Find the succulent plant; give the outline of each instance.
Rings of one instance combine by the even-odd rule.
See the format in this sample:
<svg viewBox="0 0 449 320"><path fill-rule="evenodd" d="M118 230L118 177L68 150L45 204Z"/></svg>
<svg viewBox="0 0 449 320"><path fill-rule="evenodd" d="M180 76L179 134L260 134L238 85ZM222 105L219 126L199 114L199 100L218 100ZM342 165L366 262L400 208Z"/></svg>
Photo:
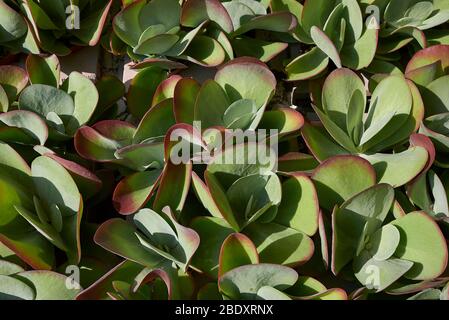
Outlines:
<svg viewBox="0 0 449 320"><path fill-rule="evenodd" d="M17 9L27 21L29 32L33 38L30 42L38 46L32 53L45 52L62 56L70 54L76 46L95 46L99 41L111 7L114 0L103 0L97 1L81 0L73 1L67 0L55 2L51 1L19 0L14 0L13 2Z"/></svg>
<svg viewBox="0 0 449 320"><path fill-rule="evenodd" d="M305 80L315 77L323 73L332 62L337 68L346 67L356 70L362 69L370 65L376 53L378 42L378 21L372 16L366 25L361 10L358 0L307 0L303 5L293 0L274 0L273 5L279 9L289 8L296 16L299 22L292 35L297 41L313 46L310 50L298 56L286 65L285 70L289 81Z"/></svg>
<svg viewBox="0 0 449 320"><path fill-rule="evenodd" d="M388 54L397 51L409 43L414 40L424 49L427 45L427 38L426 31L443 24L449 20L449 7L447 2L438 0L426 1L409 0L405 1L384 1L383 22L382 29L379 36L384 39L379 47L378 53L383 54Z"/></svg>
<svg viewBox="0 0 449 320"><path fill-rule="evenodd" d="M184 62L192 62L202 66L213 67L222 64L225 60L232 59L234 55L241 56L252 55L264 61L270 60L287 48L287 44L279 41L267 41L243 36L251 30L261 30L282 33L287 33L296 26L296 21L293 15L288 12L269 13L263 4L254 0L236 0L224 2L217 0L188 0L181 5L178 0L140 0L127 5L114 18L114 33L108 38L107 47L113 52L119 53L125 51L120 41L127 47L126 51L133 60L139 61L135 68L151 65L169 69L185 68Z"/></svg>
<svg viewBox="0 0 449 320"><path fill-rule="evenodd" d="M225 129L255 130L257 128L277 129L274 125L278 125L280 134L287 134L298 130L303 121L302 117L298 112L284 107L267 110L268 105L275 93L277 82L274 75L267 66L254 58L246 57L240 57L229 62L220 67L213 80L207 80L201 85L193 79L178 79L173 94L175 115L178 123L192 124L196 121L200 123L203 130L210 128L219 127ZM212 104L216 107L213 113L207 112ZM241 77L234 77L234 73L240 73Z"/></svg>
<svg viewBox="0 0 449 320"><path fill-rule="evenodd" d="M367 113L365 111L367 99L365 86L360 77L352 71L344 68L333 71L325 81L321 92L314 92L314 108L321 121L322 125L306 124L301 131L309 148L318 160L323 161L333 156L350 154L359 155L371 163L379 176L380 182L388 183L396 187L406 184L422 171L428 159L428 153L425 148L418 146L411 146L407 150L390 154L380 152L390 150L407 140L411 134L419 130L424 114L424 106L419 91L413 83L400 75L393 75L386 77L379 82L372 93Z"/></svg>
<svg viewBox="0 0 449 320"><path fill-rule="evenodd" d="M446 155L448 151L445 147L446 139L444 135L446 134L445 123L446 122L449 104L447 103L445 87L449 78L447 67L448 63L447 54L449 51L449 46L443 45L437 45L418 51L412 58L408 64L405 73L406 77L414 81L421 93L425 107L425 118L420 127L420 133L429 136L437 149L436 160L436 164L445 167L447 166Z"/></svg>
<svg viewBox="0 0 449 320"><path fill-rule="evenodd" d="M142 119L137 127L125 121L113 120L103 120L90 127L84 126L79 129L75 136L75 147L78 153L86 159L102 163L108 163L127 168L128 174L117 186L114 192L113 201L116 208L120 213L127 214L134 213L146 204L161 182L165 166L165 155L164 138L166 133L175 123L173 111L173 98L162 100L151 108ZM180 174L179 170L173 169L173 175ZM169 175L166 179L174 179Z"/></svg>
<svg viewBox="0 0 449 320"><path fill-rule="evenodd" d="M208 242L202 243L192 261L193 266L216 278L220 271L216 268L219 262L220 249L225 238L234 232L241 232L243 237L247 237L253 241L262 263L269 263L289 265L297 265L302 264L309 260L313 253L314 245L309 236L313 236L317 232L319 208L316 201L317 197L314 185L306 175L299 174L288 176L283 182L274 172L275 159L260 159L257 154L257 148L263 147L249 144L239 144L233 147L225 148L221 153L217 153L209 164L204 174L205 182L194 172L192 182L196 195L212 217L196 217L192 223L192 228L197 231L201 238L209 238ZM236 159L234 165L225 164L224 159L234 155ZM289 193L301 195L293 201L287 197Z"/></svg>
<svg viewBox="0 0 449 320"><path fill-rule="evenodd" d="M0 60L11 54L17 53L22 51L34 53L38 53L39 49L29 28L29 24L25 18L18 12L15 9L8 1L0 0L0 24L1 28L0 37Z"/></svg>
<svg viewBox="0 0 449 320"><path fill-rule="evenodd" d="M446 0L152 0L92 1L0 0L0 300L349 300L449 300L448 251L449 217L449 82L449 8ZM95 82L78 70L68 72L58 58L89 44L100 51ZM80 10L80 28L76 29L77 17L66 13L67 7Z"/></svg>
<svg viewBox="0 0 449 320"><path fill-rule="evenodd" d="M361 284L379 292L387 289L402 277L412 280L430 280L436 278L442 274L446 267L447 261L447 247L445 239L436 223L426 214L422 212L412 212L388 223L384 222L394 202L394 192L391 186L383 184L378 184L365 190L349 199L341 205L334 208L332 215L333 228L332 267L333 274L338 274L346 265L352 261L353 271L355 276ZM371 281L374 271L378 274L376 281ZM430 251L428 245L432 246Z"/></svg>
<svg viewBox="0 0 449 320"><path fill-rule="evenodd" d="M73 300L76 295L83 289L76 283L72 283L73 288L68 288L66 284L69 280L66 276L50 271L37 270L27 271L18 265L5 260L0 260L0 277L1 281L0 288L0 300Z"/></svg>
<svg viewBox="0 0 449 320"><path fill-rule="evenodd" d="M55 248L65 252L69 262L76 264L81 260L80 237L80 223L83 210L83 200L75 180L82 181L98 190L101 186L101 182L93 174L87 175L86 170L69 161L65 161L55 155L39 156L32 163L31 168L15 150L5 143L1 143L2 153L2 188L8 192L8 196L1 201L2 212L0 241L9 248L29 265L36 269L47 270L54 268L55 262Z"/></svg>

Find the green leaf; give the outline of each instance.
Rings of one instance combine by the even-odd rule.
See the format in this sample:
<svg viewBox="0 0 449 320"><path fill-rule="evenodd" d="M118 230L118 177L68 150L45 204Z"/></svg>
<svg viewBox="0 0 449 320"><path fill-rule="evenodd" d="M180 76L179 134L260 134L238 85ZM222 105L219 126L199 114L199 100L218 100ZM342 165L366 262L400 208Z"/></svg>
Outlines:
<svg viewBox="0 0 449 320"><path fill-rule="evenodd" d="M260 261L264 263L270 263L293 266L301 265L308 261L312 257L314 250L314 243L307 235L299 231L274 223L260 223L256 222L246 227L244 232L255 244L259 253Z"/></svg>
<svg viewBox="0 0 449 320"><path fill-rule="evenodd" d="M259 263L259 258L257 250L255 246L250 239L243 234L237 233L233 233L226 238L223 243L220 251L219 262L219 272L218 276L220 277L227 272L235 268L240 266Z"/></svg>
<svg viewBox="0 0 449 320"><path fill-rule="evenodd" d="M315 47L308 52L296 58L289 63L285 68L288 77L288 81L292 81L307 80L316 76L322 73L327 67L329 63L329 58L321 50Z"/></svg>
<svg viewBox="0 0 449 320"><path fill-rule="evenodd" d="M213 216L219 218L223 218L223 217L215 202L215 201L206 185L193 170L192 175L192 184L196 195L202 204L209 212Z"/></svg>
<svg viewBox="0 0 449 320"><path fill-rule="evenodd" d="M127 105L129 110L134 116L138 118L142 118L148 110L151 105L152 100L157 88L162 81L166 78L166 72L160 68L154 67L149 67L142 70L135 76L131 82L127 95Z"/></svg>
<svg viewBox="0 0 449 320"><path fill-rule="evenodd" d="M367 28L362 36L354 43L346 45L341 49L340 55L342 59L342 64L354 70L359 70L364 68L370 65L374 58L377 49L378 41L378 30L375 28ZM372 17L369 24L376 24L375 17Z"/></svg>
<svg viewBox="0 0 449 320"><path fill-rule="evenodd" d="M389 259L395 252L399 244L400 238L400 234L397 228L390 224L383 227L374 233L370 240L366 249L372 253L375 260L382 261Z"/></svg>
<svg viewBox="0 0 449 320"><path fill-rule="evenodd" d="M107 21L108 15L111 7L114 1L109 0L109 2L102 1L103 7L99 10L88 16L87 18L83 19L83 28L74 31L74 35L86 44L93 46L97 45L100 40L104 27Z"/></svg>
<svg viewBox="0 0 449 320"><path fill-rule="evenodd" d="M265 176L256 174L245 176L235 181L226 192L227 197L233 210L234 216L237 220L241 228L243 228L257 219L271 207L279 204L281 200L281 186L279 178L274 174Z"/></svg>
<svg viewBox="0 0 449 320"><path fill-rule="evenodd" d="M307 33L314 26L321 28L323 28L327 19L329 15L335 7L335 1L323 0L318 0L316 1L307 1L304 5L302 18L301 22L304 29Z"/></svg>
<svg viewBox="0 0 449 320"><path fill-rule="evenodd" d="M50 271L27 271L17 274L17 277L24 282L32 285L36 293L35 300L74 300L75 296L82 290L77 283L63 275ZM74 288L68 287L66 283L70 283Z"/></svg>
<svg viewBox="0 0 449 320"><path fill-rule="evenodd" d="M134 3L128 6L116 15L113 21L114 33L123 41L127 44L133 47L137 45L139 40L140 36L146 28L142 28L139 18L142 8L146 5L146 1L135 1Z"/></svg>
<svg viewBox="0 0 449 320"><path fill-rule="evenodd" d="M309 149L317 160L324 161L334 156L339 155L346 155L351 153L345 149L335 142L323 126L315 125L305 123L301 131L303 137Z"/></svg>
<svg viewBox="0 0 449 320"><path fill-rule="evenodd" d="M175 124L175 120L173 110L173 99L167 99L151 108L144 116L138 126L133 138L133 143L141 143L148 139L161 137L165 135L169 128Z"/></svg>
<svg viewBox="0 0 449 320"><path fill-rule="evenodd" d="M167 260L154 251L150 251L144 248L136 234L136 230L133 225L121 219L116 218L107 221L100 226L97 231L94 238L95 243L96 243L105 249L127 259L151 268L155 267Z"/></svg>
<svg viewBox="0 0 449 320"><path fill-rule="evenodd" d="M29 55L26 61L26 66L28 74L29 75L31 84L42 84L51 86L55 87L59 87L60 81L60 64L58 59L56 55L51 55L47 57L35 55Z"/></svg>
<svg viewBox="0 0 449 320"><path fill-rule="evenodd" d="M267 66L256 59L247 57L240 58L237 58L222 66L215 76L215 81L224 89L228 96L231 103L241 99L249 99L255 101L256 105L258 109L265 105L273 95L276 87L276 78ZM235 74L239 74L240 76L236 78Z"/></svg>
<svg viewBox="0 0 449 320"><path fill-rule="evenodd" d="M355 275L361 284L365 286L369 289L374 289L379 292L384 290L404 275L413 266L413 262L405 260L392 258L394 259L382 260L380 261L370 257L368 253L362 251L362 256L357 258L355 261L354 266Z"/></svg>
<svg viewBox="0 0 449 320"><path fill-rule="evenodd" d="M318 194L320 205L327 210L332 210L334 206L339 204L366 189L372 186L376 183L376 174L373 167L365 160L359 157L353 156L335 156L327 160L314 170L312 177Z"/></svg>
<svg viewBox="0 0 449 320"><path fill-rule="evenodd" d="M251 265L243 266L233 269L222 276L219 281L219 289L223 294L232 299L256 299L257 293L262 287L269 286L282 291L295 283L298 277L297 272L290 268L271 264L257 264L255 265Z"/></svg>
<svg viewBox="0 0 449 320"><path fill-rule="evenodd" d="M236 101L229 106L224 113L223 118L223 122L226 128L235 129L246 129L251 123L257 111L257 107L253 100L246 99L242 99Z"/></svg>
<svg viewBox="0 0 449 320"><path fill-rule="evenodd" d="M208 0L204 1L200 0L192 0L186 4L182 6L181 19L181 24L188 27L195 27L199 25L203 22L209 20L213 21L217 24L227 33L231 33L233 30L233 26L231 18L221 2L217 0Z"/></svg>
<svg viewBox="0 0 449 320"><path fill-rule="evenodd" d="M65 169L65 168L51 158L44 156L40 156L33 161L31 168L33 180L37 193L41 199L48 205L58 205L62 211L64 216L76 215L81 207L81 201L80 194L76 185L69 173Z"/></svg>
<svg viewBox="0 0 449 320"><path fill-rule="evenodd" d="M171 215L170 209L164 207L164 217L149 209L143 209L134 215L133 220L137 227L145 236L143 239L137 232L136 235L143 246L147 249L175 262L186 271L192 257L199 245L200 238L196 232L177 223Z"/></svg>
<svg viewBox="0 0 449 320"><path fill-rule="evenodd" d="M246 21L238 28L234 25L235 32L234 30L233 36L242 34L252 30L262 30L282 33L286 33L293 30L297 26L297 22L295 17L289 12L275 12L270 14L256 16L250 20ZM233 16L231 13L231 17Z"/></svg>
<svg viewBox="0 0 449 320"><path fill-rule="evenodd" d="M14 10L10 7L2 0L0 3L0 24L2 27L0 31L0 43L3 43L16 40L20 38L27 33L27 26L26 22L21 15Z"/></svg>
<svg viewBox="0 0 449 320"><path fill-rule="evenodd" d="M153 170L151 171L139 172L129 176L119 182L119 183L115 189L112 199L115 207L119 213L127 215L137 212L140 209L149 201L149 199L153 194L160 178L161 170Z"/></svg>
<svg viewBox="0 0 449 320"><path fill-rule="evenodd" d="M422 94L424 102L426 106L426 115L430 116L442 113L449 112L449 105L448 100L449 96L445 89L449 84L449 76L444 76L437 79L432 82L426 87L422 89Z"/></svg>
<svg viewBox="0 0 449 320"><path fill-rule="evenodd" d="M365 124L365 131L362 136L361 141L364 150L368 150L386 138L390 136L402 125L406 122L411 112L413 104L413 98L407 82L402 76L389 76L380 82L374 91L371 100L368 115Z"/></svg>
<svg viewBox="0 0 449 320"><path fill-rule="evenodd" d="M168 99L170 99L174 98L174 94L175 88L177 84L182 78L181 76L177 75L173 75L161 82L157 88L155 93L154 94L151 106L152 107Z"/></svg>
<svg viewBox="0 0 449 320"><path fill-rule="evenodd" d="M182 211L189 191L191 178L192 168L192 164L181 164L177 165L173 164L171 160L168 160L163 171L159 187L153 204L153 208L158 211L161 211L165 206L169 206L177 215Z"/></svg>
<svg viewBox="0 0 449 320"><path fill-rule="evenodd" d="M199 269L216 280L218 278L219 264L219 257L221 248L223 243L228 236L234 232L232 228L228 225L224 219L213 217L197 217L192 221L191 228L197 232L201 239L207 239L207 241L201 241L199 246L192 260L192 265Z"/></svg>
<svg viewBox="0 0 449 320"><path fill-rule="evenodd" d="M408 214L404 217L396 220L391 223L399 229L401 236L401 240L395 254L399 258L415 262L412 268L405 276L406 278L416 280L430 280L439 276L446 269L448 252L446 242L437 224L429 216L422 212L414 212Z"/></svg>
<svg viewBox="0 0 449 320"><path fill-rule="evenodd" d="M177 43L179 39L179 35L167 34L161 34L153 37L144 41L139 43L133 50L134 53L144 55L159 55L164 53L168 51Z"/></svg>
<svg viewBox="0 0 449 320"><path fill-rule="evenodd" d="M189 78L185 78L180 80L177 84L175 88L174 97L174 108L175 118L177 123L183 123L192 124L194 120L194 113L196 100L200 91L200 86L196 80Z"/></svg>
<svg viewBox="0 0 449 320"><path fill-rule="evenodd" d="M288 48L288 44L280 42L274 42L251 38L242 36L231 40L232 46L238 56L247 56L254 57L258 59L263 62L267 62L273 59L282 52Z"/></svg>
<svg viewBox="0 0 449 320"><path fill-rule="evenodd" d="M325 53L334 63L337 67L337 68L341 68L342 66L341 59L338 51L331 39L321 30L319 28L315 26L311 28L310 33L313 40L319 49Z"/></svg>
<svg viewBox="0 0 449 320"><path fill-rule="evenodd" d="M351 134L351 128L355 129L356 128L362 126L362 115L363 115L366 103L366 89L360 77L352 71L348 69L340 69L334 71L327 77L323 87L322 100L323 108L326 114L343 130ZM357 138L353 140L357 143Z"/></svg>
<svg viewBox="0 0 449 320"><path fill-rule="evenodd" d="M314 184L306 175L296 173L282 184L282 191L283 197L278 209L278 212L274 221L280 224L297 230L303 232L309 236L313 236L318 231L318 223L319 207L318 198Z"/></svg>
<svg viewBox="0 0 449 320"><path fill-rule="evenodd" d="M189 46L180 58L185 59L201 66L208 67L216 67L220 65L225 61L226 55L224 48L222 46L218 41L211 37L202 35L199 35L191 41Z"/></svg>
<svg viewBox="0 0 449 320"><path fill-rule="evenodd" d="M16 66L8 65L0 66L0 84L3 88L8 97L10 104L14 102L22 90L27 86L29 79L27 73L21 68Z"/></svg>
<svg viewBox="0 0 449 320"><path fill-rule="evenodd" d="M50 86L38 84L36 85L32 85L26 88L19 97L19 109L32 111L46 118L49 113L52 112L62 117L66 123L71 119L75 111L75 105L73 100L70 95L63 91Z"/></svg>
<svg viewBox="0 0 449 320"><path fill-rule="evenodd" d="M401 186L409 182L419 174L424 169L429 158L428 152L423 148L418 146L416 147L412 147L403 152L395 154L386 154L360 155L360 156L370 162L375 169L379 184L380 183L387 183L396 188Z"/></svg>
<svg viewBox="0 0 449 320"><path fill-rule="evenodd" d="M32 112L21 110L15 110L9 112L0 114L0 140L7 142L29 144L37 144L44 145L48 137L48 130L47 126L41 117Z"/></svg>
<svg viewBox="0 0 449 320"><path fill-rule="evenodd" d="M394 198L394 192L390 185L380 184L365 190L348 200L339 208L336 207L332 215L333 233L332 273L338 274L344 266L350 262L365 246L367 238L373 235L381 226L393 204Z"/></svg>
<svg viewBox="0 0 449 320"><path fill-rule="evenodd" d="M3 112L7 112L9 108L9 100L7 95L6 92L0 84L0 111Z"/></svg>
<svg viewBox="0 0 449 320"><path fill-rule="evenodd" d="M78 72L72 72L69 76L67 80L63 83L62 88L73 98L74 106L73 116L68 123L66 127L67 133L74 134L77 129L89 121L94 112L99 100L99 94L94 84L87 78Z"/></svg>
<svg viewBox="0 0 449 320"><path fill-rule="evenodd" d="M194 113L195 115L195 120L201 121L202 127L207 128L211 128L209 127L224 125L223 118L226 111L231 104L226 93L223 89L218 83L213 80L208 80L202 85L200 89L196 100ZM215 108L209 108L212 104Z"/></svg>
<svg viewBox="0 0 449 320"><path fill-rule="evenodd" d="M264 300L292 300L289 296L278 290L272 287L268 286L264 286L258 290L257 295L260 298Z"/></svg>
<svg viewBox="0 0 449 320"><path fill-rule="evenodd" d="M0 275L0 300L34 300L35 296L35 292L32 287L28 286L27 284L20 280L15 278L4 275Z"/></svg>
<svg viewBox="0 0 449 320"><path fill-rule="evenodd" d="M2 260L0 260L0 275L8 276L11 275L24 271L25 271L22 267L18 265L8 261Z"/></svg>

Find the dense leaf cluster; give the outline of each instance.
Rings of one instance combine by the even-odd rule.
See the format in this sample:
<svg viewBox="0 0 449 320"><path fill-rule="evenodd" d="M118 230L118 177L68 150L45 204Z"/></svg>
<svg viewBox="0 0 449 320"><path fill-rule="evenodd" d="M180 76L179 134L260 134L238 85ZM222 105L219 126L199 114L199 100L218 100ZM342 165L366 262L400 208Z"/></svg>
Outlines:
<svg viewBox="0 0 449 320"><path fill-rule="evenodd" d="M282 299L313 300L378 299L449 299L448 241L449 226L449 0L209 0L0 0L0 299L114 299ZM137 73L128 85L111 74L103 74L94 82L76 70L65 76L58 57L69 55L84 46L101 46L105 54L128 57ZM263 132L257 141L238 140L234 133ZM188 153L184 161L175 161L180 151ZM26 55L24 66L14 62ZM259 149L269 151L262 160Z"/></svg>

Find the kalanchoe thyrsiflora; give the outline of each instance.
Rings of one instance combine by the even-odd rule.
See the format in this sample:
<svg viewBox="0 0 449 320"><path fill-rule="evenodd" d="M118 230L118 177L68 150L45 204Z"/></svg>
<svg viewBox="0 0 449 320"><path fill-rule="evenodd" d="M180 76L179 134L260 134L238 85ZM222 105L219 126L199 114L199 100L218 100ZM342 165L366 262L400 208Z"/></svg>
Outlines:
<svg viewBox="0 0 449 320"><path fill-rule="evenodd" d="M448 70L449 62L448 58L449 50L449 46L445 45L436 45L417 52L408 63L405 72L405 76L414 82L420 91L422 96L425 108L425 118L421 124L419 132L430 137L436 148L436 165L443 167L448 167L447 154L449 153L447 137L447 131L445 124L449 118L449 103L447 97L447 86L449 82L449 75Z"/></svg>
<svg viewBox="0 0 449 320"><path fill-rule="evenodd" d="M105 299L118 300L165 300L193 299L194 283L192 276L178 268L170 262L163 263L155 267L148 267L130 260L124 260L91 285L77 295L76 300L101 300Z"/></svg>
<svg viewBox="0 0 449 320"><path fill-rule="evenodd" d="M275 156L273 152L265 152L270 158L260 159L260 149L266 148L265 141L258 144L240 144L226 148L215 155L204 173L205 182L198 174L193 173L192 180L193 188L198 198L212 217L198 217L193 220L191 225L199 234L201 238L209 238L207 242L201 243L197 253L191 263L197 268L214 277L218 277L218 269L220 249L225 238L235 232L240 232L248 237L255 245L260 256L260 262L290 265L292 266L302 264L309 260L314 250L314 244L309 237L317 233L319 209L314 185L306 175L294 174L282 180L275 172ZM288 194L301 194L300 198L292 199ZM224 159L233 159L229 163Z"/></svg>
<svg viewBox="0 0 449 320"><path fill-rule="evenodd" d="M1 151L1 179L2 189L7 192L1 201L0 226L0 242L11 250L19 257L34 269L49 270L56 267L55 254L55 248L66 253L68 263L76 265L80 262L81 257L80 236L80 226L83 209L83 198L75 180L85 187L84 191L96 189L98 191L101 187L101 182L95 175L73 162L61 158L54 154L39 156L33 160L30 167L20 155L11 147L4 143L0 143Z"/></svg>
<svg viewBox="0 0 449 320"><path fill-rule="evenodd" d="M298 130L303 121L302 116L294 110L285 107L267 110L268 105L275 94L277 82L276 78L268 66L256 59L249 57L240 57L229 62L220 67L213 79L206 80L202 85L190 78L184 79L178 78L173 90L175 116L178 123L192 124L196 121L201 124L201 129L218 128L234 130L253 130L257 128L278 129L280 135L288 135ZM234 76L239 73L239 77Z"/></svg>
<svg viewBox="0 0 449 320"><path fill-rule="evenodd" d="M187 273L176 267L169 252L171 246L163 245L164 239L161 234L171 233L170 227L159 233L159 238L155 237L157 229L155 221L162 218L150 210L142 210L137 220L146 219L154 225L151 229L150 241L154 244L149 251L141 251L140 257L119 243L131 244L132 238L139 239L131 234L138 234L142 226L133 229L130 223L116 221L108 223L102 226L96 238L99 244L129 259L121 263L111 270L107 274L85 290L78 294L77 300L94 299L132 300L137 299L191 299L196 291L196 298L202 300L242 299L323 300L343 300L348 298L343 289L327 289L320 281L308 276L299 276L292 268L273 264L259 263L259 255L256 248L249 238L239 233L232 233L223 241L219 255L219 272L220 278L214 282L210 282L200 287L195 287L194 279ZM153 250L156 243L163 247L165 251L164 256L171 258L155 264L153 260L149 259L151 252L158 252ZM112 235L120 235L121 241L113 241ZM120 225L128 225L128 228L116 228ZM193 241L195 233L189 238ZM178 230L177 235L179 240L180 234Z"/></svg>
<svg viewBox="0 0 449 320"><path fill-rule="evenodd" d="M193 0L185 1L182 5L176 0L141 0L125 6L122 10L114 19L114 35L110 37L109 48L112 52L121 52L120 44L113 40L114 36L126 44L128 54L135 60L140 62L136 67L152 65L169 69L185 68L183 62L192 62L203 66L214 67L235 56L254 56L264 61L268 61L287 48L287 44L279 41L266 41L245 36L251 30L263 30L267 32L287 33L295 27L297 22L294 16L287 11L273 13L268 11L266 6L256 0L238 0L223 2L216 0Z"/></svg>
<svg viewBox="0 0 449 320"><path fill-rule="evenodd" d="M110 220L106 222L98 229L94 238L97 244L112 252L137 263L150 268L161 266L169 262L174 264L185 272L189 267L191 258L197 249L200 241L198 234L193 230L185 227L178 223L173 213L169 207L164 207L160 214L150 209L143 209L139 211L132 216L132 223L119 218Z"/></svg>
<svg viewBox="0 0 449 320"><path fill-rule="evenodd" d="M0 66L0 127L0 140L6 142L32 146L45 144L49 138L52 144L64 142L71 139L78 128L89 121L96 120L108 113L114 115L116 102L124 95L124 85L114 76L106 75L99 79L95 84L81 73L73 72L61 84L61 74L59 60L55 55L47 56L30 55L26 62L26 71L19 67L10 65Z"/></svg>
<svg viewBox="0 0 449 320"><path fill-rule="evenodd" d="M108 15L114 0L106 0L90 1L86 0L72 1L68 0L56 1L46 0L42 1L28 0L13 0L17 11L26 19L29 29L27 38L30 38L29 42L34 45L32 53L50 53L62 56L70 54L75 46L94 46L98 43L103 32L103 28L108 20Z"/></svg>
<svg viewBox="0 0 449 320"><path fill-rule="evenodd" d="M294 59L286 65L285 70L290 81L310 79L321 74L332 64L339 68L346 67L356 70L362 69L370 65L376 53L378 41L378 22L375 17L370 17L366 24L363 13L357 0L307 0L303 5L293 0L274 0L272 6L280 10L287 8L295 14L299 21L298 26L293 32L293 36L297 41L314 46L310 50Z"/></svg>
<svg viewBox="0 0 449 320"><path fill-rule="evenodd" d="M148 202L161 182L165 166L165 156L164 139L167 132L175 123L173 111L173 99L166 99L152 107L144 116L137 127L125 121L113 120L106 120L98 122L91 127L85 125L79 129L75 136L75 148L82 157L96 162L114 164L124 168L125 179L118 184L113 195L113 201L116 208L121 214L129 214L134 213ZM185 166L179 166L187 170ZM173 169L173 173L178 171Z"/></svg>
<svg viewBox="0 0 449 320"><path fill-rule="evenodd" d="M428 153L425 148L418 146L412 146L403 152L389 152L396 147L403 144L409 139L410 135L418 130L424 115L424 105L419 91L412 81L406 79L401 75L392 75L383 78L374 89L370 97L368 110L365 109L368 101L366 88L361 78L351 70L345 68L336 70L329 75L321 89L313 93L313 107L321 121L318 125L307 123L302 130L302 134L310 150L320 162L333 156L350 154L359 155L369 161L374 167L381 182L388 183L396 187L402 186L418 175L423 169L428 159Z"/></svg>
<svg viewBox="0 0 449 320"><path fill-rule="evenodd" d="M27 271L21 266L6 260L0 259L0 300L73 300L82 289L79 284L73 281L66 276L52 271L37 270ZM70 286L66 285L70 282Z"/></svg>
<svg viewBox="0 0 449 320"><path fill-rule="evenodd" d="M435 35L431 33L428 34L428 31L443 24L449 20L449 5L446 1L436 0L421 1L417 0L406 0L402 1L394 0L386 1L371 1L378 7L381 21L380 42L378 50L378 54L384 55L396 52L413 41L416 41L419 46L423 48L427 47L428 41L427 37L429 34L430 42Z"/></svg>
<svg viewBox="0 0 449 320"><path fill-rule="evenodd" d="M15 110L18 106L17 99L21 92L28 84L29 78L25 70L19 67L10 65L0 66L0 140L9 143L16 143L28 145L45 144L48 137L48 128L44 121L36 114L32 112L21 110Z"/></svg>
<svg viewBox="0 0 449 320"><path fill-rule="evenodd" d="M332 272L337 275L352 262L352 269L355 276L361 284L371 290L378 292L395 288L401 278L417 281L430 280L437 278L444 272L447 262L447 245L443 235L437 224L425 212L413 212L392 220L388 217L394 201L394 191L391 186L384 184L377 184L350 198L341 205L335 207L332 214L333 243L332 250Z"/></svg>
<svg viewBox="0 0 449 320"><path fill-rule="evenodd" d="M39 48L33 36L31 29L29 28L30 24L18 11L17 5L11 7L11 3L7 4L4 0L0 0L0 62L5 56L5 59L9 55L21 52L39 53Z"/></svg>

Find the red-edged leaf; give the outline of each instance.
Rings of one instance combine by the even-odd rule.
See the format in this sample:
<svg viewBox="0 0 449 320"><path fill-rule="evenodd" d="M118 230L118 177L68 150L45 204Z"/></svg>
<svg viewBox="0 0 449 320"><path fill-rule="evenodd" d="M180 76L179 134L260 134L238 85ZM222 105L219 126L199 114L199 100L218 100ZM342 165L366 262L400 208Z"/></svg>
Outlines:
<svg viewBox="0 0 449 320"><path fill-rule="evenodd" d="M250 264L259 264L259 258L256 247L248 237L240 233L233 233L226 238L223 243L221 247L219 259L219 277L229 271L237 267Z"/></svg>
<svg viewBox="0 0 449 320"><path fill-rule="evenodd" d="M149 200L153 194L159 182L161 174L161 170L153 170L151 171L139 172L127 177L121 181L119 183L114 191L112 199L114 206L118 212L124 215L133 214L143 207Z"/></svg>
<svg viewBox="0 0 449 320"><path fill-rule="evenodd" d="M174 93L174 110L175 118L177 123L181 123L192 124L194 120L194 115L195 103L200 90L200 86L198 82L191 78L185 78L177 82Z"/></svg>
<svg viewBox="0 0 449 320"><path fill-rule="evenodd" d="M131 82L130 87L127 94L127 98L128 108L131 114L138 118L142 118L145 114L150 108L153 98L157 88L162 81L166 78L166 72L160 68L154 67L149 67L142 70L135 76Z"/></svg>
<svg viewBox="0 0 449 320"><path fill-rule="evenodd" d="M178 75L174 75L172 76L171 76L167 79L161 82L157 88L154 94L151 106L154 106L158 104L167 99L173 98L176 85L182 78L182 77Z"/></svg>
<svg viewBox="0 0 449 320"><path fill-rule="evenodd" d="M199 25L205 21L209 20L213 21L219 25L225 32L230 33L233 31L233 26L231 18L228 13L219 0L190 0L184 4L181 14L181 24L188 27L195 27Z"/></svg>

